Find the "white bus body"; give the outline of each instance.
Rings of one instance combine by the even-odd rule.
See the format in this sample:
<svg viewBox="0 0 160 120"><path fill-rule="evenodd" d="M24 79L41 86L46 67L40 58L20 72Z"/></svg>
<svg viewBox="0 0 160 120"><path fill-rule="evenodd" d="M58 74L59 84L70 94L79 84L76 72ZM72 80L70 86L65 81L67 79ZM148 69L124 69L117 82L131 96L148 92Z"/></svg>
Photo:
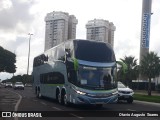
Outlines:
<svg viewBox="0 0 160 120"><path fill-rule="evenodd" d="M33 69L33 76L35 92L38 97L44 96L55 99L61 103L64 104L72 103L77 104L95 104L101 106L104 104L117 102L118 97L116 73L117 71L115 56L113 51L109 44L87 40L71 40L54 47L40 55L34 58Z"/></svg>

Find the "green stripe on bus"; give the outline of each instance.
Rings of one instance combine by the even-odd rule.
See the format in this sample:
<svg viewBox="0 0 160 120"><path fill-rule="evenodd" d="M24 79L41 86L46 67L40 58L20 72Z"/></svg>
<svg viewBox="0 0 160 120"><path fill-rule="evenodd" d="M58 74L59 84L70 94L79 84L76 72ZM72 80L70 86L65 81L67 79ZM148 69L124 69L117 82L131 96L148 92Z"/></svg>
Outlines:
<svg viewBox="0 0 160 120"><path fill-rule="evenodd" d="M47 84L45 85L52 86L63 86L65 84Z"/></svg>
<svg viewBox="0 0 160 120"><path fill-rule="evenodd" d="M115 90L93 90L91 91L102 92L110 92Z"/></svg>

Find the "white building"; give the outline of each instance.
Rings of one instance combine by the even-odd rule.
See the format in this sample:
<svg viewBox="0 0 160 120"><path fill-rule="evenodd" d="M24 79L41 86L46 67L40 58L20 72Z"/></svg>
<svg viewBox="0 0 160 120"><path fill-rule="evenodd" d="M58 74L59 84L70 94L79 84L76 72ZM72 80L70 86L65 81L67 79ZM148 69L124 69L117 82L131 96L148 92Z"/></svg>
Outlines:
<svg viewBox="0 0 160 120"><path fill-rule="evenodd" d="M110 43L113 48L114 42L114 32L116 28L113 23L106 20L100 19L96 19L88 21L87 25L86 23L87 35L87 39L95 40L98 41L102 41L108 43Z"/></svg>
<svg viewBox="0 0 160 120"><path fill-rule="evenodd" d="M153 79L153 81L155 82L155 86L156 85L160 84L160 74L159 76Z"/></svg>
<svg viewBox="0 0 160 120"><path fill-rule="evenodd" d="M52 12L47 14L45 18L46 25L45 32L45 51L57 45L58 44L59 44L64 41L70 39L75 39L76 37L76 26L78 22L78 21L75 17L74 15L69 15L68 13L64 12L58 12L54 11Z"/></svg>
<svg viewBox="0 0 160 120"><path fill-rule="evenodd" d="M108 43L110 43L113 48L114 45L114 32L116 29L116 28L112 22L109 23L109 28L108 39Z"/></svg>

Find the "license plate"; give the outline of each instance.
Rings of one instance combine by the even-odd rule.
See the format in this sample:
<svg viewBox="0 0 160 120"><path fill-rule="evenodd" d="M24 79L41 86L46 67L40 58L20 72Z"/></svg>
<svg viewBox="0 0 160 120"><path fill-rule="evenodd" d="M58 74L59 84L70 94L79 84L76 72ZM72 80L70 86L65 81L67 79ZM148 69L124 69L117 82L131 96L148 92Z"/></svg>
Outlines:
<svg viewBox="0 0 160 120"><path fill-rule="evenodd" d="M104 104L104 102L96 102L96 104Z"/></svg>
<svg viewBox="0 0 160 120"><path fill-rule="evenodd" d="M129 98L129 96L124 96L124 98Z"/></svg>

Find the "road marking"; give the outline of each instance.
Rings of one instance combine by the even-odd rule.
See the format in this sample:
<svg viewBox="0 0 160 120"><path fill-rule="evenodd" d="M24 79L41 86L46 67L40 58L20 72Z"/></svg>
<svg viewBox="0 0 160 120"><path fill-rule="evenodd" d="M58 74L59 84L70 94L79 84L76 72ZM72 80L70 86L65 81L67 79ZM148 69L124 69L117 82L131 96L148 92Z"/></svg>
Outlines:
<svg viewBox="0 0 160 120"><path fill-rule="evenodd" d="M16 112L18 109L20 103L22 99L22 96L19 94L15 92L8 90L9 91L18 95L19 97L19 99L15 106L14 111ZM14 120L18 120L18 117L14 117Z"/></svg>
<svg viewBox="0 0 160 120"><path fill-rule="evenodd" d="M17 100L15 99L1 99L0 102L0 104L4 104L2 103L7 104L5 103L9 104L11 103L14 104L12 103L16 104L17 102Z"/></svg>
<svg viewBox="0 0 160 120"><path fill-rule="evenodd" d="M19 97L19 99L15 106L14 112L15 110L15 113L18 109L20 103L22 99L22 96L19 94L15 92L11 91L7 89L9 91L18 95Z"/></svg>
<svg viewBox="0 0 160 120"><path fill-rule="evenodd" d="M8 99L9 98L10 99L15 98L11 96L5 96L3 97ZM4 94L7 95L9 94Z"/></svg>
<svg viewBox="0 0 160 120"><path fill-rule="evenodd" d="M47 104L43 102L39 102L42 103L40 104L47 105Z"/></svg>
<svg viewBox="0 0 160 120"><path fill-rule="evenodd" d="M135 111L137 110L127 109L129 111Z"/></svg>
<svg viewBox="0 0 160 120"><path fill-rule="evenodd" d="M12 98L7 98L9 99L4 98L3 97L0 101L8 102L9 100L9 102L14 101L18 101L16 99Z"/></svg>
<svg viewBox="0 0 160 120"><path fill-rule="evenodd" d="M54 109L58 110L62 110L62 109L55 107L51 107Z"/></svg>
<svg viewBox="0 0 160 120"><path fill-rule="evenodd" d="M3 98L1 99L0 100L0 105L4 105L7 104L11 105L11 104L15 106L15 105L17 102L18 97L16 97L12 95L11 96L11 92L10 95L7 91L7 94L5 91L7 90L2 90L1 96L2 94ZM9 92L10 92L10 91L9 90Z"/></svg>
<svg viewBox="0 0 160 120"><path fill-rule="evenodd" d="M80 119L85 118L80 116L79 116L72 113L69 114Z"/></svg>
<svg viewBox="0 0 160 120"><path fill-rule="evenodd" d="M0 104L1 105L5 105L9 103L10 102L6 103L8 102L4 103L5 102L1 103ZM16 103L11 103L12 105L16 105Z"/></svg>
<svg viewBox="0 0 160 120"><path fill-rule="evenodd" d="M34 99L33 101L38 102L36 101L39 101Z"/></svg>

